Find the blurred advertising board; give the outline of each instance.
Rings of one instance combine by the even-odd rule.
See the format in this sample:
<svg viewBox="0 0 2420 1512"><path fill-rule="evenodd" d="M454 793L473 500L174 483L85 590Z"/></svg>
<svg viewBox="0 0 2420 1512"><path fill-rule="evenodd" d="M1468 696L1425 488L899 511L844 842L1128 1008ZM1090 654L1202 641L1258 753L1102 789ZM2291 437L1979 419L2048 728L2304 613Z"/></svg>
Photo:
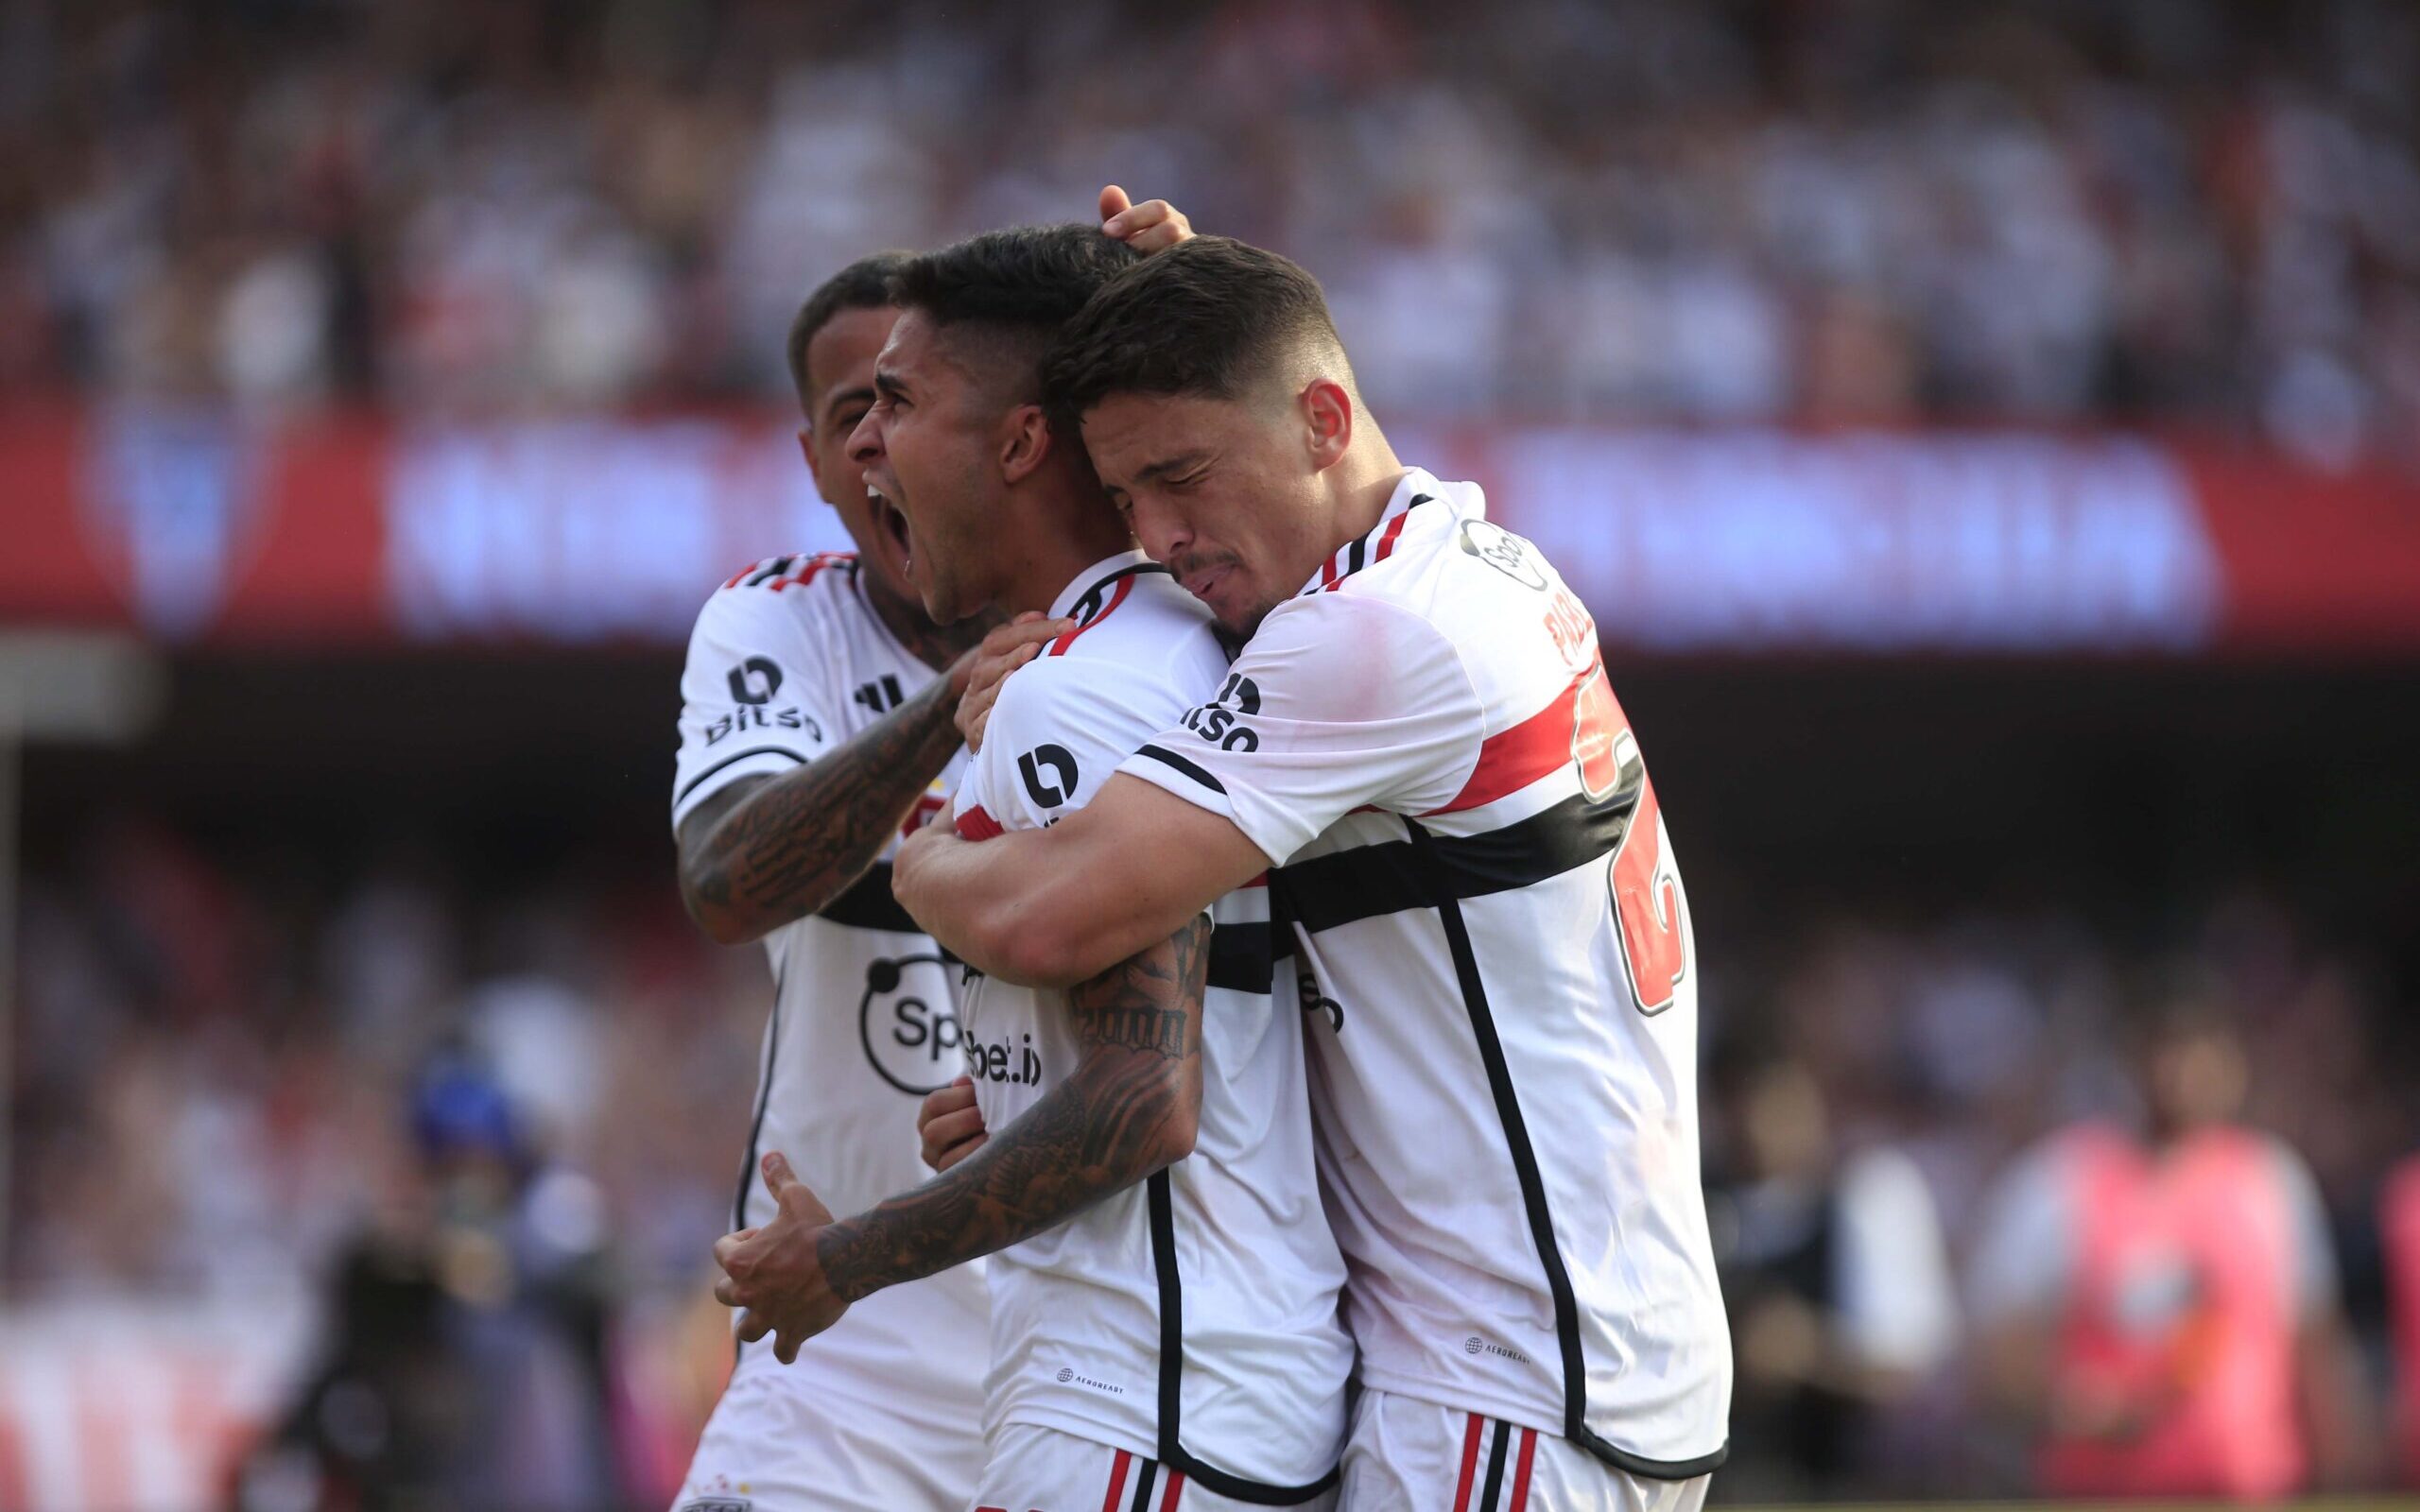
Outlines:
<svg viewBox="0 0 2420 1512"><path fill-rule="evenodd" d="M2252 448L2112 433L1676 431L1515 426L1396 433L1402 455L1488 486L1495 519L1540 542L1591 606L1607 642L1642 652L1736 654L2152 654L2420 651L2420 480L2378 471L2322 473ZM268 421L196 409L63 407L0 412L0 479L9 540L0 554L0 622L130 625L164 644L679 643L706 593L742 564L769 555L847 545L802 466L791 424L772 411L696 416L407 421L344 414Z"/></svg>

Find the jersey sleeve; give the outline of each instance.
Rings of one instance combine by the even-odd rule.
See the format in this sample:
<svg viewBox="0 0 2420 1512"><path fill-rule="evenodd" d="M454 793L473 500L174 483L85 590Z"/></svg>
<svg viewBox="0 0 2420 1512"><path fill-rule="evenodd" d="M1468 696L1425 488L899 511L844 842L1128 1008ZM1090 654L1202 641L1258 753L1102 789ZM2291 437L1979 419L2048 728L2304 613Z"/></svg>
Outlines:
<svg viewBox="0 0 2420 1512"><path fill-rule="evenodd" d="M1019 669L1004 683L984 733L984 745L970 762L954 808L953 823L961 837L979 839L1009 830L1041 829L1087 803L1134 747L1182 710L1188 694L1122 669L1079 660L1044 659Z"/></svg>
<svg viewBox="0 0 2420 1512"><path fill-rule="evenodd" d="M1276 865L1343 816L1363 806L1417 816L1449 803L1475 767L1487 732L1482 704L1453 643L1423 617L1388 602L1344 593L1295 599L1272 610L1233 666L1218 696L1141 746L1120 769L1230 819Z"/></svg>
<svg viewBox="0 0 2420 1512"><path fill-rule="evenodd" d="M692 634L682 683L683 702L671 817L676 832L691 811L731 782L752 776L781 773L816 759L840 738L839 712L834 697L833 651L803 622L797 606L760 587L735 586L720 590L705 604Z"/></svg>

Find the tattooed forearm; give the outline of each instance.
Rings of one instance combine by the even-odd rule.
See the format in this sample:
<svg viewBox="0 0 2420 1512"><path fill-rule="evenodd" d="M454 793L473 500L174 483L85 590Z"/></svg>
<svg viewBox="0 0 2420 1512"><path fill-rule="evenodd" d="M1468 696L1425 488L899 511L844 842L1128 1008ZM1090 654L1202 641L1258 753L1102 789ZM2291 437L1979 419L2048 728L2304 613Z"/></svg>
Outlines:
<svg viewBox="0 0 2420 1512"><path fill-rule="evenodd" d="M821 1231L817 1253L836 1293L850 1300L1012 1246L1061 1223L1191 1153L1201 1094L1201 1011L1211 928L1206 918L1197 918L1169 939L1068 990L1068 1008L1083 1052L1075 1069L975 1154L924 1185Z"/></svg>
<svg viewBox="0 0 2420 1512"><path fill-rule="evenodd" d="M713 936L728 944L750 939L822 907L863 874L959 745L952 718L955 702L945 680L936 682L835 750L794 772L759 782L689 815L681 831L681 881L689 911Z"/></svg>

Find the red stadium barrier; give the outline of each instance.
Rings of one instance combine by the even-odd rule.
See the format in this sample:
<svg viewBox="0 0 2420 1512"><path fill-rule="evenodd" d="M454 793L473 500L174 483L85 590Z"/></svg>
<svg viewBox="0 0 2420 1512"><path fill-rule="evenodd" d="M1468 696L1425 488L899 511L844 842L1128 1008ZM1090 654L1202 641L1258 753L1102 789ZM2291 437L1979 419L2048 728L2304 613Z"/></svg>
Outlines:
<svg viewBox="0 0 2420 1512"><path fill-rule="evenodd" d="M1607 641L1639 650L1681 652L2408 652L2420 648L2420 483L2378 471L2326 475L2258 451L2110 434L1667 432L1519 427L1405 439L1404 455L1488 485L1498 520L1540 541L1594 608ZM0 554L0 620L133 625L160 641L249 644L464 641L674 641L684 634L700 600L734 565L769 553L845 545L801 464L789 422L772 411L681 418L404 422L353 414L251 422L216 411L62 407L0 413L8 545Z"/></svg>

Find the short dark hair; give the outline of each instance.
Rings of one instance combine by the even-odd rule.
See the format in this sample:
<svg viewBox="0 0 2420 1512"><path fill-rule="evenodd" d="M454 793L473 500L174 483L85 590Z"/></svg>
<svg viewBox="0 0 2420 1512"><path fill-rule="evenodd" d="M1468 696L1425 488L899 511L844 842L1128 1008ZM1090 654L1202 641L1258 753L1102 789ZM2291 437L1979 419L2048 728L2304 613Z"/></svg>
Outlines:
<svg viewBox="0 0 2420 1512"><path fill-rule="evenodd" d="M1039 399L1042 359L1060 332L1112 279L1133 265L1142 254L1090 224L1068 224L993 231L908 260L889 280L890 300L902 309L921 312L941 328L981 337L987 361L1017 366L1016 391Z"/></svg>
<svg viewBox="0 0 2420 1512"><path fill-rule="evenodd" d="M1332 318L1318 280L1290 259L1231 238L1197 236L1149 258L1102 289L1065 328L1046 367L1046 394L1054 415L1071 422L1103 400L1119 393L1184 394L1232 400L1290 352L1309 343L1323 343L1342 353Z"/></svg>
<svg viewBox="0 0 2420 1512"><path fill-rule="evenodd" d="M914 255L904 251L883 251L859 259L828 279L807 297L791 323L786 345L786 363L802 407L811 406L807 354L814 337L836 317L843 312L889 308L892 302L889 291L890 281Z"/></svg>

